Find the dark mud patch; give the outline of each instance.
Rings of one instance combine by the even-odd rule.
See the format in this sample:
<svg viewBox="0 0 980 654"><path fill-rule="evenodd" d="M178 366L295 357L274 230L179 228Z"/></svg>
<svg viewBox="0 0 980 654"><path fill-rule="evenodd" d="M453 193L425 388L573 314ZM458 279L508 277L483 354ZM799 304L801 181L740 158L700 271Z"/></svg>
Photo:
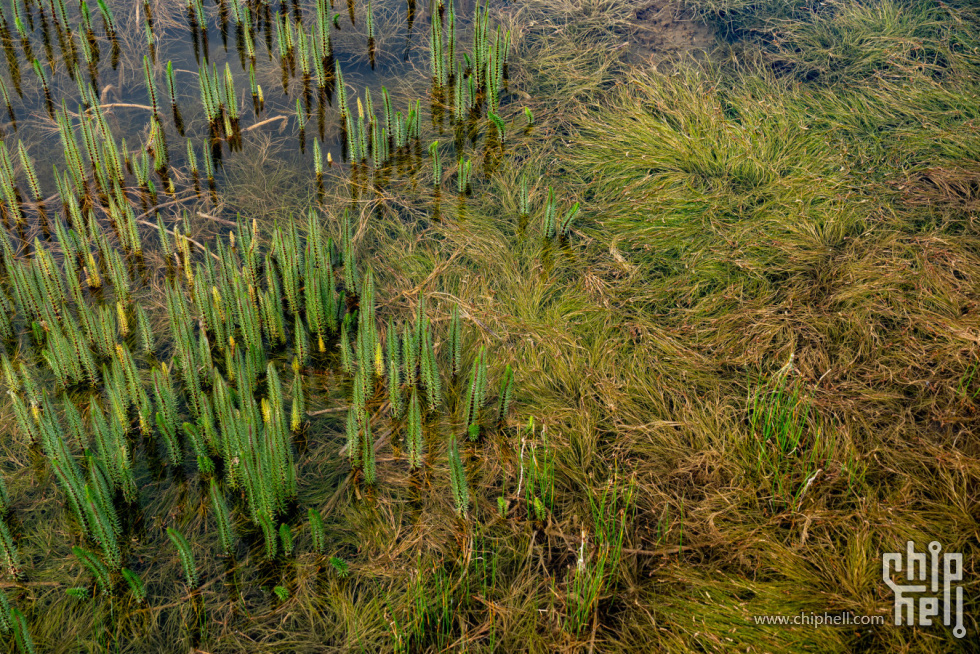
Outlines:
<svg viewBox="0 0 980 654"><path fill-rule="evenodd" d="M714 48L716 41L715 30L701 21L677 4L666 0L657 0L641 4L635 12L633 19L636 29L630 45L630 59L635 64L658 64L675 60L691 55L696 56L703 56Z"/></svg>

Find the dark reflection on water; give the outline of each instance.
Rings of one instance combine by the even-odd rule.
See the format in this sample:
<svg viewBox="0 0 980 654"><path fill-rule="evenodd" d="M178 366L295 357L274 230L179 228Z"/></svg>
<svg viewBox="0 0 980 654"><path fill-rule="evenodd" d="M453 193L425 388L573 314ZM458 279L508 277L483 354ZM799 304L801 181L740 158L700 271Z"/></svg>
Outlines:
<svg viewBox="0 0 980 654"><path fill-rule="evenodd" d="M0 30L8 71L2 88L8 121L2 128L8 138L23 138L35 162L41 187L48 194L56 188L52 165L64 173L67 165L57 133L47 127L34 129L39 110L52 119L64 109L77 133L80 109L89 106L87 87L101 104L122 159L130 163L148 137L147 90L133 64L140 56L129 46L140 42L130 33L124 44L117 33L121 25L153 30L154 37L144 43L158 90L167 64L172 63L175 101L166 116L160 116L173 168L182 172L175 178L167 175L139 196L147 211L163 199L172 181L179 193L185 185L198 198L204 184L197 166L191 167L183 144L188 137L199 154L207 138L224 134L223 125L203 120L199 71L207 68L221 76L227 63L237 93L240 117L228 117L232 136L228 141L229 152L248 156L242 134L268 116L282 116L286 119L255 128L268 134L284 127L297 135L300 169L311 168L308 142L311 121L316 120L313 135L321 141L321 155L339 163L345 159L343 132L338 133L332 62L337 57L348 83L356 88L389 86L396 88L425 68L425 51L412 52L412 30L420 14L415 0L377 4L373 10L376 18L384 16L385 40L364 39L356 5L348 2L349 25L338 31L328 9L325 26L331 37L323 54L322 87L309 66L297 65L299 28L306 34L306 61L320 49L315 43L319 29L315 3L292 2L291 10L262 3L248 11L247 25L222 1L215 16L200 15L193 2L182 11L165 10L161 16L146 13L150 6L109 2L114 18L111 29L96 15L76 30L67 28L38 6L27 7L24 38L19 38L6 22ZM216 205L224 191L225 146L216 138L209 153L215 169L207 178L212 200ZM441 88L431 99L433 123L441 133L445 128L445 105L453 99ZM271 168L298 155L277 144L267 162ZM291 33L287 57L278 57L277 35ZM380 50L400 42L405 45L396 58ZM247 52L264 42L266 53L255 58ZM252 88L250 105L241 103L241 90ZM294 99L298 93L302 99L303 116L297 116ZM281 69L278 81L269 76L273 65ZM47 59L37 66L29 62L39 54ZM77 15L68 17L69 25L83 20ZM31 129L23 130L25 116L31 121ZM258 85L250 83L250 73L254 74ZM37 70L45 81L39 84ZM103 55L111 49L109 60Z"/></svg>
<svg viewBox="0 0 980 654"><path fill-rule="evenodd" d="M74 244L77 270L86 283L77 302L106 316L125 315L127 304L161 304L164 285L195 293L195 265L211 266L210 256L183 239L202 219L225 234L238 213L283 219L288 208L326 202L337 178L346 183L352 201L370 202L371 216L397 215L423 232L434 221L467 221L484 182L500 169L505 136L487 123L484 106L459 108L452 77L466 72L455 62L471 44L465 19L456 18L460 42L450 46L449 84L433 91L427 45L412 49L413 27L432 16L414 1L370 3L371 19L350 0L347 23L333 7L318 17L315 2L218 2L205 13L200 3L141 3L110 2L114 19L63 13L35 2L13 1L25 14L17 29L0 20L0 35L8 70L1 87L8 120L2 127L8 162L3 162L5 180L20 180L7 191L2 213L6 235L17 255L34 252L37 237ZM184 459L171 453L174 441L139 422L155 418L134 401L116 414L133 467L135 498L117 493L108 502L124 515L120 537L124 562L140 574L150 559L176 561L174 550L147 553L147 545L165 543L164 526L179 528L195 544L194 535L214 528L209 483L239 463L226 451L203 454L193 425L177 430ZM284 437L287 449L296 453L296 476L311 486L300 491L316 498L303 507L295 497L276 505L276 523L298 538L307 506L322 505L323 494L347 489L375 514L387 497L383 488L366 487L360 472L346 479L346 464L335 457L343 425L322 416ZM197 562L212 578L221 576L234 611L279 606L268 590L297 577L297 564L283 552L285 531L278 531L278 556L266 561L267 532L252 524L253 514L241 527L232 558L206 551ZM185 321L209 363L179 369L176 414L191 420L190 395L211 397L219 377L241 369L241 347L221 360L204 322L198 315ZM418 521L435 482L444 435L455 428L448 419L429 417L426 422L424 460L421 470L396 469L414 520ZM210 628L203 590L186 594L169 580L158 621L181 620L180 638L195 647L208 640ZM235 381L232 404L251 393L266 401L266 356L277 365L290 358L294 343L268 343L260 336L262 359L253 383ZM115 410L96 388L75 378L61 390L80 406ZM305 383L319 370L338 370L335 335L322 346L329 354L301 355ZM169 341L139 360L136 375L146 376L163 361L173 367L176 345ZM116 247L129 284L94 283L96 273L108 279L105 260ZM19 336L35 353L49 343L48 325L36 320ZM320 399L346 401L351 381L338 375L331 387L313 391ZM434 183L426 148L441 138L446 168ZM222 491L241 514L248 515L246 491L234 480ZM125 251L128 210L148 251ZM44 451L33 445L30 460L36 479L47 475ZM349 314L362 307L350 288L339 296ZM117 338L135 352L138 338L120 326ZM294 308L287 330L300 331L306 317ZM99 354L98 367L116 366L111 348ZM240 228L235 257L250 250ZM139 298L116 302L121 288ZM86 243L96 233L107 235L104 243ZM100 247L99 263L84 257ZM37 355L29 364L40 370L45 362ZM408 125L417 125L418 137L407 137ZM262 275L278 267L266 258ZM22 526L15 514L10 523L17 534ZM438 4L439 15L447 19L447 4ZM334 77L337 63L347 84ZM192 384L199 369L210 373ZM430 111L432 132L421 112ZM246 428L251 440L256 419ZM330 583L346 583L334 573Z"/></svg>

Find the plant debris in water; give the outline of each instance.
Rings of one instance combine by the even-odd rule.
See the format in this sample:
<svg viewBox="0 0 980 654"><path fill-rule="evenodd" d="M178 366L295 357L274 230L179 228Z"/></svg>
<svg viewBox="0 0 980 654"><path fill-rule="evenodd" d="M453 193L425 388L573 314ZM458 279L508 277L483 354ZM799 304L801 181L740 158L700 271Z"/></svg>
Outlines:
<svg viewBox="0 0 980 654"><path fill-rule="evenodd" d="M980 12L967 2L656 2L532 0L521 4L306 0L13 1L0 9L2 230L0 264L0 630L11 651L173 652L458 651L955 651L977 634L980 350L978 223ZM907 540L963 553L965 641L945 626L893 626L894 599L881 577L881 554L904 551ZM821 628L759 624L756 616L826 614L882 617L881 625Z"/></svg>

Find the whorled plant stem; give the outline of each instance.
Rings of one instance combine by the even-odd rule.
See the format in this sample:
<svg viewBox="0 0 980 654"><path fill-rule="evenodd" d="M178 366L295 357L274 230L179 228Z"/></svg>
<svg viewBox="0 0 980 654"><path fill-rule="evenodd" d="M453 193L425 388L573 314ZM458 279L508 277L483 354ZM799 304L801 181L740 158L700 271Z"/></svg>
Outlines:
<svg viewBox="0 0 980 654"><path fill-rule="evenodd" d="M176 529L168 527L167 534L177 550L185 575L189 587L193 590L199 586L199 578L196 564L190 544L184 536Z"/></svg>

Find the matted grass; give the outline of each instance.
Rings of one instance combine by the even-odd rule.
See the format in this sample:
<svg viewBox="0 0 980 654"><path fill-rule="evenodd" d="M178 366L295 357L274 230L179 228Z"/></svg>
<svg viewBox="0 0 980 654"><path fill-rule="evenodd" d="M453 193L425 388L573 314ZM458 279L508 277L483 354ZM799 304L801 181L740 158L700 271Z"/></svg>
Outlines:
<svg viewBox="0 0 980 654"><path fill-rule="evenodd" d="M639 72L600 109L582 113L569 162L575 189L589 196L590 237L614 242L613 260L603 265L624 271L609 289L622 313L633 315L653 343L672 336L678 346L665 380L662 359L651 357L650 377L666 387L654 413L670 424L621 430L616 449L634 458L650 495L685 505L685 541L693 550L650 573L666 582L653 601L665 650L760 651L947 650L961 646L946 630L753 627L749 615L832 611L890 615L890 596L881 581L880 555L913 540L921 545L934 539L976 561L977 408L968 393L980 324L975 283L980 249L970 176L977 153L976 15L922 3L871 5L839 3L808 22L771 20L761 55L675 75ZM799 433L823 444L815 451L794 447L795 464L779 470L780 430L752 429L758 372L795 380L811 409L765 413L768 418L804 420ZM787 76L780 70L789 51L814 66L820 53L801 34L853 34L856 17L886 21L834 74ZM903 56L924 54L912 37L942 34L949 47L941 76L933 66L905 66ZM666 399L690 389L682 410ZM781 507L772 501L789 487L794 499ZM900 41L910 45L903 54L887 49ZM840 44L826 44L840 65ZM965 614L976 614L976 602L968 599ZM673 462L661 459L664 449L673 449Z"/></svg>
<svg viewBox="0 0 980 654"><path fill-rule="evenodd" d="M528 2L508 14L518 52L511 89L532 108L537 122L525 133L518 103L507 107L509 158L497 163L474 150L474 194L462 202L450 191L457 162L444 160L445 194L434 198L426 172L350 203L345 189L327 188L328 204L355 206L354 250L377 274L379 320L409 318L423 293L438 334L444 334L455 304L464 323L463 361L486 347L492 381L514 366L515 412L501 431L459 448L473 497L464 518L453 507L444 433L465 434L456 416L447 415L426 439L424 473L409 471L398 434L378 430L378 487L365 487L342 459L344 413L317 413L346 392L343 377L313 369L306 378L311 416L299 462L299 502L321 509L326 527L325 557L315 554L307 525L294 525L295 557L260 564L261 533L239 520L238 562L224 562L206 485L197 478L165 479L139 467L144 502L132 546L147 589L148 605L137 607L126 593L81 600L64 591L93 585L70 551L78 536L42 458L15 439L3 439L1 455L22 554L31 561L31 577L0 584L30 621L32 637L53 651L472 652L931 652L968 650L978 628L980 433L980 271L977 16L936 2L838 3L811 16L802 3L696 3L715 23L739 24L709 64L670 62L669 72L631 67L620 44L631 38L631 6L610 2ZM956 640L943 628L757 626L752 616L841 613L892 618L893 598L881 579L881 553L901 551L907 539L964 553L967 641ZM229 163L229 203L270 221L301 210L313 191L289 165L272 171L254 162ZM540 233L548 186L555 188L561 214L578 200L583 206L567 242L545 242ZM192 594L163 528L177 526L192 544L204 583ZM518 216L518 178L529 174L532 212ZM210 240L220 228L201 215L191 219L196 239ZM445 391L449 406L466 394L467 366ZM340 216L327 210L325 232L339 234ZM882 39L854 39L855 23ZM4 427L12 423L6 395L0 406ZM832 56L850 38L846 61ZM162 299L148 312L161 321Z"/></svg>

